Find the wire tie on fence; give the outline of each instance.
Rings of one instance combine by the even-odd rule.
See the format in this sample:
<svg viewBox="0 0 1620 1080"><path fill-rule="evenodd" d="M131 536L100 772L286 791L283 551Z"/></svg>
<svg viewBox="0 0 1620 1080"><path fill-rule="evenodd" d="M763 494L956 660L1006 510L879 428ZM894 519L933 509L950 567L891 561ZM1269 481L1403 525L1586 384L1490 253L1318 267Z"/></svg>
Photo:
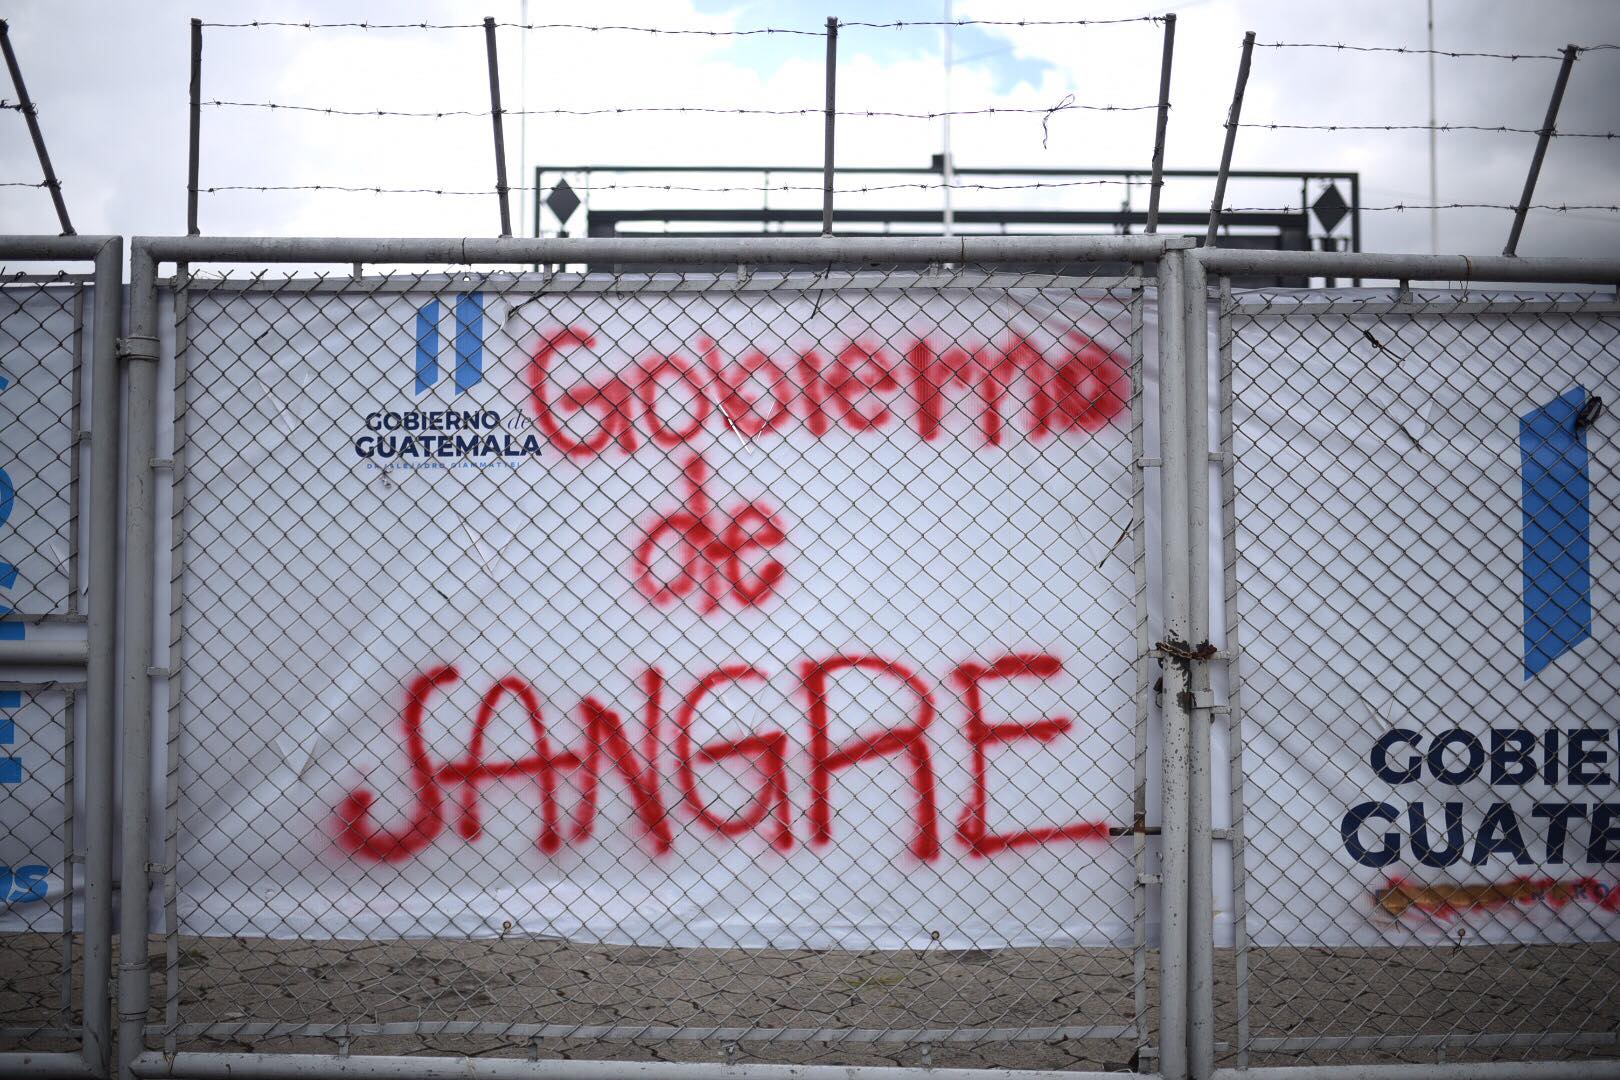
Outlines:
<svg viewBox="0 0 1620 1080"><path fill-rule="evenodd" d="M1074 93L1069 93L1056 104L1044 113L1042 119L1042 143L1043 149L1047 148L1049 132L1048 125L1051 118L1056 112L1073 107L1075 99Z"/></svg>
<svg viewBox="0 0 1620 1080"><path fill-rule="evenodd" d="M1574 431L1579 432L1592 425L1602 413L1604 408L1604 402L1602 398L1596 395L1591 395L1587 400L1574 421Z"/></svg>
<svg viewBox="0 0 1620 1080"><path fill-rule="evenodd" d="M1213 658L1218 651L1212 643L1206 641L1196 647L1178 640L1164 640L1155 644L1154 650L1176 659L1185 661L1206 660Z"/></svg>

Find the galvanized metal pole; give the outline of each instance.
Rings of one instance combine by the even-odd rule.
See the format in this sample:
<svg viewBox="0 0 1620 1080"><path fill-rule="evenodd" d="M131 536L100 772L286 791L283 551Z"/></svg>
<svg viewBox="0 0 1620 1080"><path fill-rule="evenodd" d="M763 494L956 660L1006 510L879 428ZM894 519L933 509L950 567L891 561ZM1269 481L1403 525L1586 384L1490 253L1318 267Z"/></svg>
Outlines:
<svg viewBox="0 0 1620 1080"><path fill-rule="evenodd" d="M825 88L826 92L824 142L823 191L823 235L831 236L833 230L834 165L835 157L836 76L838 21L836 17L828 17L826 27Z"/></svg>
<svg viewBox="0 0 1620 1080"><path fill-rule="evenodd" d="M1573 64L1579 53L1578 46L1568 45L1563 51L1563 58L1543 125L1539 132L1538 140L1503 255L1514 256L1539 175L1549 140L1555 128L1557 116Z"/></svg>
<svg viewBox="0 0 1620 1080"><path fill-rule="evenodd" d="M1152 164L1152 173L1145 231L1148 235L1156 233L1163 180L1163 165L1166 140L1176 18L1175 14L1167 14L1164 18L1163 50L1161 61L1159 99Z"/></svg>
<svg viewBox="0 0 1620 1080"><path fill-rule="evenodd" d="M1164 639L1156 648L1162 664L1161 843L1161 913L1159 1043L1162 1080L1185 1080L1188 1076L1189 818L1189 666L1183 658L1188 650L1190 607L1186 362L1186 254L1180 250L1166 252L1159 262L1159 290L1161 534L1163 571Z"/></svg>
<svg viewBox="0 0 1620 1080"><path fill-rule="evenodd" d="M13 47L10 41L8 23L0 18L0 47L18 98L18 105L27 125L42 172L44 183L51 196L63 235L70 236L75 235L61 191L61 186L52 166L38 121L35 107L27 91Z"/></svg>
<svg viewBox="0 0 1620 1080"><path fill-rule="evenodd" d="M1233 97L1229 110L1222 156L1217 176L1214 196L1211 207L1206 237L1205 246L1215 247L1238 125L1239 125L1244 94L1249 74L1255 33L1251 31L1244 35L1240 63Z"/></svg>
<svg viewBox="0 0 1620 1080"><path fill-rule="evenodd" d="M1213 975L1213 873L1211 726L1210 632L1209 477L1210 464L1207 279L1201 262L1185 258L1184 317L1187 420L1189 605L1187 637L1192 655L1188 662L1189 791L1188 796L1188 1043L1189 1075L1195 1080L1207 1080L1214 1068Z"/></svg>
<svg viewBox="0 0 1620 1080"><path fill-rule="evenodd" d="M496 37L496 23L494 17L485 17L484 22L496 169L496 190L499 202L501 225L500 237L512 236L505 153L502 106L501 108Z"/></svg>
<svg viewBox="0 0 1620 1080"><path fill-rule="evenodd" d="M89 501L87 560L88 580L86 706L86 838L82 1057L97 1076L109 1075L112 1057L111 995L112 979L111 954L112 928L115 706L117 679L115 660L118 637L118 517L121 433L117 344L121 326L123 241L115 237L108 239L95 260L91 379Z"/></svg>
<svg viewBox="0 0 1620 1080"><path fill-rule="evenodd" d="M157 259L137 240L132 252L130 275L130 329L121 350L127 364L127 429L123 467L125 500L122 641L124 651L122 681L122 779L123 783L120 925L118 1080L131 1080L133 1060L143 1051L149 999L148 926L150 868L148 852L152 702L151 674L154 607L154 467L158 344Z"/></svg>
<svg viewBox="0 0 1620 1080"><path fill-rule="evenodd" d="M1439 255L1438 142L1434 5L1434 0L1427 0L1427 25L1429 121L1428 141L1429 161L1429 185L1430 207L1429 214L1431 254Z"/></svg>
<svg viewBox="0 0 1620 1080"><path fill-rule="evenodd" d="M200 162L200 123L201 65L203 34L202 20L193 17L191 25L189 143L187 201L187 235L200 235L198 212Z"/></svg>

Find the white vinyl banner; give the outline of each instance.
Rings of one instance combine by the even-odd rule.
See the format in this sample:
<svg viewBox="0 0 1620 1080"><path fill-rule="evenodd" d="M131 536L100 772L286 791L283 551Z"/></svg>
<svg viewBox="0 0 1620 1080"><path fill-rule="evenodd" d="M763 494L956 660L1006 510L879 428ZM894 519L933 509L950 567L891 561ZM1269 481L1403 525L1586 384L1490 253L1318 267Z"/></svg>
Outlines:
<svg viewBox="0 0 1620 1080"><path fill-rule="evenodd" d="M187 933L291 935L523 934L684 946L901 948L1125 942L1130 924L1129 845L1109 838L1131 820L1136 602L1130 559L1129 317L1124 300L1060 290L672 291L642 287L536 295L473 285L407 292L207 291L192 300L186 390L179 911Z"/></svg>
<svg viewBox="0 0 1620 1080"><path fill-rule="evenodd" d="M14 283L0 288L0 642L41 637L42 625L20 618L66 612L72 541L71 501L74 442L78 286ZM68 709L63 691L31 684L0 683L0 930L59 928L67 864L64 840L69 815L65 800Z"/></svg>
<svg viewBox="0 0 1620 1080"><path fill-rule="evenodd" d="M1613 316L1536 312L1535 297L1512 297L1519 314L1446 314L1463 296L1431 294L1423 317L1292 313L1294 307L1357 294L1302 294L1245 301L1264 315L1234 317L1238 580L1243 654L1250 934L1257 944L1613 940L1620 918L1616 865L1620 863L1620 640L1615 627L1620 581L1620 450L1612 408L1620 399L1620 334Z"/></svg>

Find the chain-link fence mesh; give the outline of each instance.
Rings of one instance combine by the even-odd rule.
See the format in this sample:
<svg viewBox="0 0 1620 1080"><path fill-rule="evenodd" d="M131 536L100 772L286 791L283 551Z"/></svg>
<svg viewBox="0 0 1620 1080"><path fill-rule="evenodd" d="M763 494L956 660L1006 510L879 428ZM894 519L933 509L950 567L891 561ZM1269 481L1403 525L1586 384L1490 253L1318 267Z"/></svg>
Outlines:
<svg viewBox="0 0 1620 1080"><path fill-rule="evenodd" d="M1142 282L961 271L628 276L395 274L372 278L192 277L178 282L171 637L166 978L152 1034L177 1047L499 1049L555 1055L903 1063L1124 1064L1149 1045L1147 544L1142 475Z"/></svg>
<svg viewBox="0 0 1620 1080"><path fill-rule="evenodd" d="M1616 1053L1620 967L1615 718L1620 706L1614 611L1620 480L1613 468L1619 315L1612 293L1234 292L1222 282L1220 325L1227 621L1236 638L1232 712L1237 949L1219 964L1217 1014L1226 1061L1257 1064L1611 1057Z"/></svg>
<svg viewBox="0 0 1620 1080"><path fill-rule="evenodd" d="M66 273L40 274L6 270L0 277L0 550L0 641L22 641L67 632L57 624L83 623L79 566L81 382L87 346L87 276ZM0 682L0 970L0 1039L7 1048L57 1049L73 1045L81 1017L76 996L83 950L74 918L83 871L76 853L74 809L75 687L54 682L19 681L13 676Z"/></svg>

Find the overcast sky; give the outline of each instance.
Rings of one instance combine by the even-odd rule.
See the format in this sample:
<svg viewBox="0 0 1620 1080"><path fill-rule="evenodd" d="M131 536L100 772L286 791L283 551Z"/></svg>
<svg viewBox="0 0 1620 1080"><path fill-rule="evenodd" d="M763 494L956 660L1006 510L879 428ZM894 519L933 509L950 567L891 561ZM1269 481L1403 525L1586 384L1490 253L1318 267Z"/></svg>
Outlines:
<svg viewBox="0 0 1620 1080"><path fill-rule="evenodd" d="M555 3L515 0L428 3L21 0L10 5L11 35L79 232L184 233L189 18L406 21L623 23L674 28L821 28L827 15L866 21L939 19L940 0L808 4L797 0ZM807 36L657 36L638 33L500 30L503 101L508 110L678 105L819 110L823 93L823 40ZM481 31L207 29L203 62L203 99L397 110L488 110L488 87ZM1178 14L1167 166L1214 168L1245 29L1268 41L1423 46L1425 0L1188 0L1174 7L1137 0L955 0L957 18L1062 19ZM488 117L353 118L208 105L202 113L202 186L320 184L471 189L494 187ZM1162 43L1159 23L1084 27L966 27L953 32L952 108L1048 108L1071 95L1077 104L1152 105ZM513 185L531 183L534 164L820 164L821 118L629 114L591 118L509 117L507 150ZM1422 56L1257 48L1243 120L1311 124L1422 124L1428 120L1427 63ZM323 193L214 192L201 196L201 231L216 235L494 235L499 229L494 198ZM1153 113L1063 110L1044 127L1039 114L958 118L951 130L955 162L962 167L1148 167ZM1241 130L1233 167L1361 171L1364 204L1428 203L1428 140L1424 133ZM1607 0L1435 0L1440 49L1553 53L1565 44L1620 43L1620 4ZM840 34L838 88L842 110L935 111L947 100L940 29L846 29ZM1558 66L1555 60L1438 59L1438 118L1443 123L1539 128ZM1516 202L1536 139L1532 134L1454 133L1439 135L1439 194L1442 202ZM1620 140L1558 138L1549 149L1536 202L1620 204ZM923 166L942 144L938 121L844 117L837 131L841 166ZM1560 118L1561 131L1620 131L1620 49L1587 53L1576 63ZM1535 213L1519 248L1522 254L1614 254L1620 247L1620 213ZM956 195L957 206L1110 208L1128 197L1118 186ZM1511 219L1505 211L1442 211L1442 251L1498 253ZM1365 249L1428 251L1426 211L1367 213ZM592 206L757 205L756 195L704 196L602 190L599 185L647 179L597 173ZM7 232L56 232L53 212L43 190L0 188L0 226ZM0 181L39 179L22 117L0 113ZM1229 206L1297 205L1297 183L1233 183ZM938 206L935 191L840 196L841 207ZM1206 210L1211 188L1206 181L1166 186L1166 209ZM818 194L776 192L771 205L819 206ZM532 232L527 195L515 194L518 231ZM774 180L813 185L813 175Z"/></svg>

